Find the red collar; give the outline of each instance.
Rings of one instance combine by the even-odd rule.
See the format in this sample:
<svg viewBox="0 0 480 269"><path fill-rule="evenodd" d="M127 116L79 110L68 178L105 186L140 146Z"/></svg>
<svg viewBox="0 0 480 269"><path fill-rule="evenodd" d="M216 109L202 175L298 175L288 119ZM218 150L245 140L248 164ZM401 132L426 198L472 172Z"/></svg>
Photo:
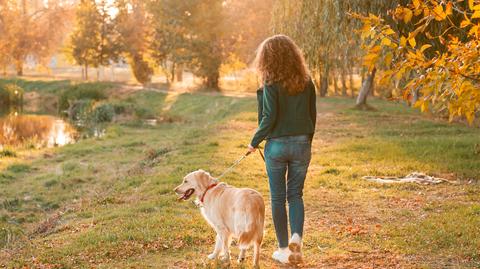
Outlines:
<svg viewBox="0 0 480 269"><path fill-rule="evenodd" d="M208 191L213 188L217 186L220 183L213 183L215 184L211 184L210 187L209 185L201 197L200 202L203 203L204 201L205 196Z"/></svg>

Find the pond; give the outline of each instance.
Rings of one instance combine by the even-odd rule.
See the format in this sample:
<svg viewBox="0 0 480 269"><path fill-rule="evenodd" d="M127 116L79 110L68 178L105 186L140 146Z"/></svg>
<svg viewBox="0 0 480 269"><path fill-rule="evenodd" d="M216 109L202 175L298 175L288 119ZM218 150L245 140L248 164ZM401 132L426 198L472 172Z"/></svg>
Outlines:
<svg viewBox="0 0 480 269"><path fill-rule="evenodd" d="M61 146L75 142L78 137L78 133L74 127L63 119L54 116L46 115L37 115L19 114L18 112L14 112L0 117L0 149L5 146L29 146L37 148L44 147L52 147Z"/></svg>

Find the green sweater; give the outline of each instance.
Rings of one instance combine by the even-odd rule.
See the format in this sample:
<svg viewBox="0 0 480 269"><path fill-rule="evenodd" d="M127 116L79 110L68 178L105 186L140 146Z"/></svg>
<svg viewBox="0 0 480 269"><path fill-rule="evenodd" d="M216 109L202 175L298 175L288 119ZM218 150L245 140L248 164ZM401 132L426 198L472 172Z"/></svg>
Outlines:
<svg viewBox="0 0 480 269"><path fill-rule="evenodd" d="M280 86L275 84L271 85L265 85L263 89L259 89L257 92L259 122L259 126L250 144L256 148L265 139L287 136L302 135L313 135L315 131L316 119L316 93L314 84L311 80L307 85L304 91L296 95L288 95L288 92Z"/></svg>

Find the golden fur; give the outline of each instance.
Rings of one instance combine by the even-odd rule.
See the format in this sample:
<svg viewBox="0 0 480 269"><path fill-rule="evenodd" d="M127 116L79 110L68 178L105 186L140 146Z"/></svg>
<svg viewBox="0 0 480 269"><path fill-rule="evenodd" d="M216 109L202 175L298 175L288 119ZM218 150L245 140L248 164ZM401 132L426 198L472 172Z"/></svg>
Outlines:
<svg viewBox="0 0 480 269"><path fill-rule="evenodd" d="M175 192L183 197L180 198L185 200L195 195L199 200L210 185L217 183L218 185L208 190L205 195L201 208L201 213L207 221L217 233L214 251L207 257L211 259L216 259L219 255L223 253L223 259L229 262L229 249L232 238L237 238L240 250L239 261L245 260L245 252L249 246L253 245L254 250L254 254L253 258L254 266L258 267L260 247L263 239L263 235L265 212L264 202L261 194L254 190L246 188L236 188L223 183L219 183L208 173L202 170L198 170L187 175L184 179L182 184L175 188Z"/></svg>
<svg viewBox="0 0 480 269"><path fill-rule="evenodd" d="M309 72L304 59L302 52L292 39L284 35L276 35L264 40L257 50L255 65L257 70L261 77L263 82L267 85L278 83L287 90L290 95L295 95L304 91L305 88L309 79Z"/></svg>

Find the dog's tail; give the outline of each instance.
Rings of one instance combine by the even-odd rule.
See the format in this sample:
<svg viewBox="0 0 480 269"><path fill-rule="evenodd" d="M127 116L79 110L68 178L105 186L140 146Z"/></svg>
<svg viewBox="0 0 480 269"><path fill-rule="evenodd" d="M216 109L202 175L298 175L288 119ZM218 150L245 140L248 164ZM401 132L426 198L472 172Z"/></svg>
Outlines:
<svg viewBox="0 0 480 269"><path fill-rule="evenodd" d="M254 213L255 211L257 215L253 218L247 218L245 215L245 220L250 219L249 223L245 223L245 229L239 236L239 246L241 249L245 249L249 247L253 243L260 245L263 239L264 221L264 213L265 215L264 209L263 200L260 199L260 201L251 205L255 207Z"/></svg>

